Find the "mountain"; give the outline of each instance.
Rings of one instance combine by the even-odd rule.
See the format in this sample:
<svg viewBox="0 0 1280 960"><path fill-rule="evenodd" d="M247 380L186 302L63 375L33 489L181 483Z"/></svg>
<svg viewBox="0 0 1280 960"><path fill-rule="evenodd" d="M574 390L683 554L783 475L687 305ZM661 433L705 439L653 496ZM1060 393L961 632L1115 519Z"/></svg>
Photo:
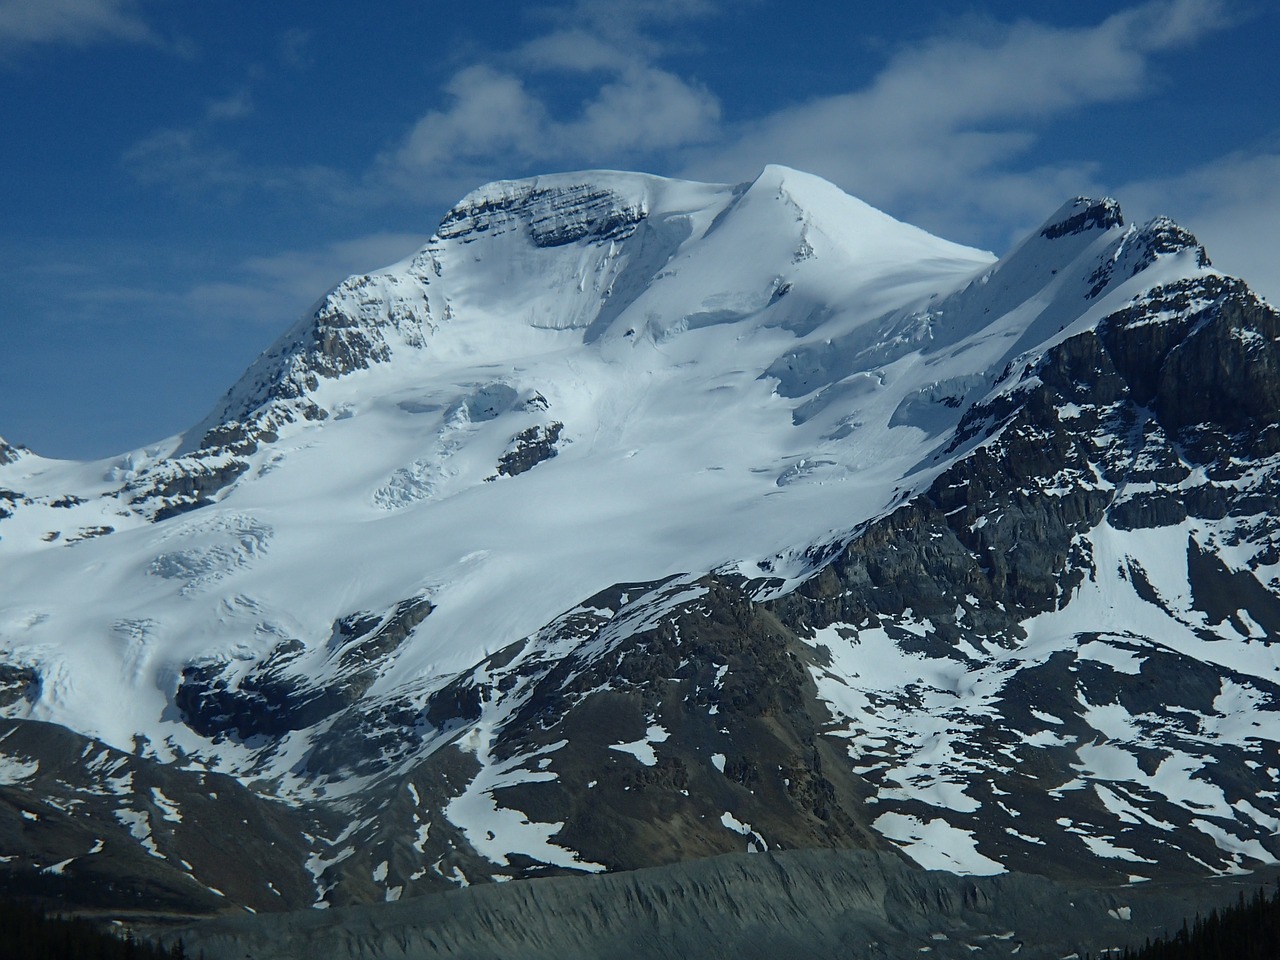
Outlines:
<svg viewBox="0 0 1280 960"><path fill-rule="evenodd" d="M382 902L488 881L627 870L751 850L852 847L966 875L1033 873L1069 883L1110 884L1237 873L1280 859L1277 456L1280 451L1280 315L1239 280L1217 272L1194 237L1167 219L1127 226L1114 200L1073 199L1000 260L900 223L811 175L773 166L745 186L709 185L594 171L490 184L462 199L424 249L385 270L345 280L261 355L203 422L183 434L109 460L72 464L0 446L0 886L103 909L194 914Z"/></svg>

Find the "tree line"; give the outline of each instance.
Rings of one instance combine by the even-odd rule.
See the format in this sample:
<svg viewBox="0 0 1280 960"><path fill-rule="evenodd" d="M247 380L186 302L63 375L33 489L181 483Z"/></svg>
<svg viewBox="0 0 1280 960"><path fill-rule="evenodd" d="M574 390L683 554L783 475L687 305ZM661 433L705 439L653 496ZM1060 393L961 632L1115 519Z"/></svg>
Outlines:
<svg viewBox="0 0 1280 960"><path fill-rule="evenodd" d="M1276 960L1280 955L1280 884L1270 896L1261 888L1249 899L1241 892L1236 903L1221 910L1215 909L1204 917L1197 915L1189 926L1185 920L1181 929L1171 937L1148 940L1142 947L1106 952L1100 955L1099 960Z"/></svg>
<svg viewBox="0 0 1280 960"><path fill-rule="evenodd" d="M87 920L61 918L19 903L0 902L0 960L188 960L181 941L168 950L146 940L136 939L131 934L117 935L103 930Z"/></svg>

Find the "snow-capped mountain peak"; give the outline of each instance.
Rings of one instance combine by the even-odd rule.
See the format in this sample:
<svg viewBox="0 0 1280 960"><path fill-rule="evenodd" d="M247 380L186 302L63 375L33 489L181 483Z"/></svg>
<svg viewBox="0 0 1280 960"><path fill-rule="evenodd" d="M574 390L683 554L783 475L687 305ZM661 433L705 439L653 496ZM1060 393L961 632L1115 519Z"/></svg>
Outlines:
<svg viewBox="0 0 1280 960"><path fill-rule="evenodd" d="M452 208L429 243L394 266L341 282L259 358L206 419L182 437L96 465L0 456L0 700L15 721L54 723L177 773L156 789L200 792L183 777L196 767L229 775L268 809L304 819L316 896L335 903L471 879L620 867L747 846L857 844L904 850L917 862L985 873L1037 864L1035 846L1077 830L1070 870L1112 876L1118 848L1145 862L1159 824L1123 844L1106 816L1151 802L1186 834L1177 853L1225 869L1275 853L1258 831L1280 814L1271 800L1237 804L1249 771L1280 768L1273 740L1254 751L1237 705L1274 709L1275 563L1276 313L1211 266L1196 240L1167 219L1127 227L1114 200L1073 199L1000 260L901 223L816 177L771 166L734 187L599 170L487 184ZM1205 769L1196 739L1123 679L1150 671L1157 687L1181 669L1204 679L1185 706L1218 734L1225 779L1205 827L1151 766L1162 749L1182 772ZM1027 818L991 833L976 819L979 809ZM1022 685L1052 682L1054 695L1032 710ZM1018 779L1015 762L1042 765L1044 787ZM97 768L84 772L84 790L114 796ZM115 817L142 843L138 805ZM1098 750L1096 735L1125 740L1124 757ZM335 809L351 824L338 842L329 833ZM598 822L599 795L623 827Z"/></svg>

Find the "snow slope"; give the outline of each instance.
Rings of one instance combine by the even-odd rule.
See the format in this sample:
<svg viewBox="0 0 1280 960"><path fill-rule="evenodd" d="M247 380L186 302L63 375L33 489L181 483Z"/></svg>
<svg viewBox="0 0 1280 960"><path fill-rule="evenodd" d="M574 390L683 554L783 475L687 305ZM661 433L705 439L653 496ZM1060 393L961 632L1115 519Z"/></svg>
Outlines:
<svg viewBox="0 0 1280 960"><path fill-rule="evenodd" d="M749 755L691 737L651 692L699 667L696 655L676 656L667 677L635 682L622 652L726 615L721 582L745 584L741 604L778 602L777 622L743 607L739 619L784 624L798 642L780 663L808 657L810 709L852 779L845 826L812 824L785 842L892 844L923 865L990 874L1018 859L970 821L989 816L1000 788L975 787L1014 768L978 748L994 727L1026 712L1008 691L1064 654L1134 677L1153 637L1179 655L1224 672L1216 735L1243 749L1256 730L1230 718L1270 704L1276 662L1266 646L1221 647L1219 620L1195 607L1187 537L1264 583L1274 529L1182 519L1156 531L1089 522L1071 542L1071 564L1094 571L1083 590L1060 568L1056 609L1013 609L989 564L956 588L946 624L907 603L861 619L796 612L795 590L820 584L838 553L937 493L963 465L999 455L1057 363L1124 313L1130 326L1199 331L1232 290L1191 237L1166 220L1126 227L1113 201L1072 200L1001 260L906 226L811 175L771 166L749 185L719 186L600 171L491 183L461 200L425 248L386 270L345 280L262 354L207 418L183 435L103 461L68 464L21 451L0 457L0 695L5 717L49 722L156 762L229 774L272 802L334 805L352 818L340 837L308 837L318 897L363 870L352 898L395 898L418 882L464 882L484 862L486 879L528 875L529 863L584 871L631 862L588 853L572 811L533 798L539 789L595 790L595 755L566 725L590 699L650 692L596 724L606 768L665 778L665 757L750 784ZM1111 478L1105 446L1128 449L1135 426L1093 395L1057 401L1045 447L1076 430L1101 450L1022 490L975 486L967 537L1000 527L1004 498L1144 504L1166 481ZM1109 784L1128 762L1041 712L1027 743L1071 749L1096 805L1134 814ZM670 795L708 803L719 844L775 845L783 818L717 786L701 799L677 778ZM1158 749L1099 695L1079 693L1072 716L1106 738ZM705 736L735 735L714 718L742 663L714 659ZM1203 820L1232 865L1272 856L1258 841ZM1233 615L1245 641L1271 641L1273 628L1243 601ZM1231 489L1268 496L1275 463L1261 458ZM1051 817L1000 832L1042 846ZM1214 471L1198 460L1178 489L1190 497ZM1089 851L1105 859L1123 844L1095 830ZM657 827L658 861L687 854ZM1143 791L1174 790L1139 763ZM1199 812L1235 818L1219 795ZM979 628L983 618L1007 620L1000 638ZM1202 768L1182 737L1183 773ZM1135 564L1160 604L1133 586ZM1243 811L1262 830L1272 813Z"/></svg>
<svg viewBox="0 0 1280 960"><path fill-rule="evenodd" d="M200 748L178 720L161 721L184 664L206 657L259 658L281 637L323 642L335 620L356 611L380 611L409 596L428 596L437 609L378 685L383 691L414 678L451 675L548 622L582 598L610 585L767 557L883 510L904 473L929 450L933 438L910 426L889 426L893 411L937 366L914 356L891 367L873 355L840 380L863 396L839 410L841 423L859 420L855 442L831 442L838 425L830 415L793 424L795 405L764 372L796 344L880 338L884 315L917 305L968 280L990 258L902 225L811 176L771 167L744 191L619 174L546 177L527 186L555 193L589 179L619 205L648 212L631 237L543 248L530 242L521 219L493 217L375 276L347 282L328 300L376 329L390 348L386 361L319 382L306 398L331 414L327 420L291 424L250 458L248 471L211 506L152 525L114 491L155 455L147 450L84 466L29 457L4 468L0 483L35 501L4 522L3 636L8 656L40 662L54 677L30 713L126 746L136 733L189 750ZM518 477L494 477L499 460L521 429L563 422L557 457ZM252 369L212 419L250 412L258 370ZM462 201L463 210L527 188L525 184L497 184ZM119 681L106 691L101 681L104 650ZM69 543L83 529L107 526L115 533ZM79 572L73 597L62 586L68 565ZM86 501L60 509L48 504L69 493Z"/></svg>

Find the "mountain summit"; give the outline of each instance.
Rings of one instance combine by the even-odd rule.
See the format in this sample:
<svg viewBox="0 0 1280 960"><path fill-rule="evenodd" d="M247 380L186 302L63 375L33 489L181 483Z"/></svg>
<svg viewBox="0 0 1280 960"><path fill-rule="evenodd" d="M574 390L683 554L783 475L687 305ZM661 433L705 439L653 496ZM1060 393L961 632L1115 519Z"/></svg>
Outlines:
<svg viewBox="0 0 1280 960"><path fill-rule="evenodd" d="M182 435L112 459L80 465L0 448L0 826L8 840L1 872L91 905L274 909L395 899L473 882L641 867L742 850L857 846L959 873L1029 872L1088 881L1231 872L1276 859L1280 605L1276 454L1280 453L1280 314L1212 265L1195 238L1165 218L1129 227L1114 200L1072 199L1001 260L900 223L810 174L770 166L752 183L727 187L600 171L491 183L462 199L422 250L385 270L344 280L259 357L204 421Z"/></svg>

